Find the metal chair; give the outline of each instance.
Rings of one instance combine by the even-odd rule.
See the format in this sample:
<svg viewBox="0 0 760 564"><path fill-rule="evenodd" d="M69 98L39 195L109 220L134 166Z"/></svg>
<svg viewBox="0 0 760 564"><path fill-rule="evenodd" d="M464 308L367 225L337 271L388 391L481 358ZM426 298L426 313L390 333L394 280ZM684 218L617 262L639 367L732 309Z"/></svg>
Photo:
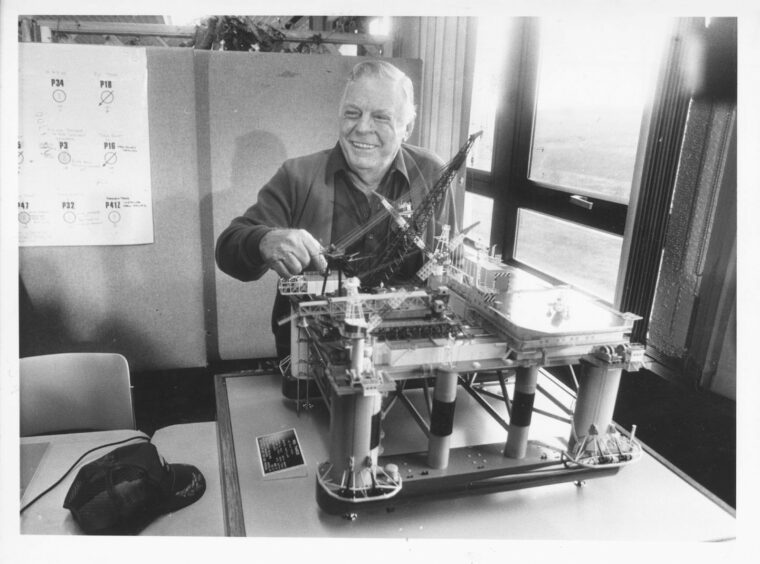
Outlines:
<svg viewBox="0 0 760 564"><path fill-rule="evenodd" d="M64 353L20 358L20 436L28 436L68 432L122 429L136 429L130 385L129 368L127 361L122 355L110 353Z"/></svg>

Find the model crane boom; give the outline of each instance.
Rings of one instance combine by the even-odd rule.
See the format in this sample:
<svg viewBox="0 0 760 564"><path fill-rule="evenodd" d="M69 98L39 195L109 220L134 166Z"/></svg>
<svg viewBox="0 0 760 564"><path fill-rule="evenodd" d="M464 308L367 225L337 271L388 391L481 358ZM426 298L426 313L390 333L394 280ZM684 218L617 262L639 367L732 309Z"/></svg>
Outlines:
<svg viewBox="0 0 760 564"><path fill-rule="evenodd" d="M385 249L375 262L376 266L358 275L364 287L372 287L388 281L404 260L415 247L425 250L422 237L433 214L444 198L451 183L464 162L475 141L482 133L482 130L469 136L467 141L445 167L432 189L425 194L419 206L412 212L412 216L394 233Z"/></svg>

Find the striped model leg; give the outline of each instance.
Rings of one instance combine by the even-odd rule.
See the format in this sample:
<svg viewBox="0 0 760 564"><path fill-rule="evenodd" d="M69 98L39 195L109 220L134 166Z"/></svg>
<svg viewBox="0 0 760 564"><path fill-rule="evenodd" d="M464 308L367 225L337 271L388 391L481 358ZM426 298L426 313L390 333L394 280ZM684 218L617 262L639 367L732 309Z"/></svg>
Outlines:
<svg viewBox="0 0 760 564"><path fill-rule="evenodd" d="M532 414L538 374L538 366L517 368L514 394L508 435L504 455L511 458L520 459L525 457L527 449L528 437Z"/></svg>
<svg viewBox="0 0 760 564"><path fill-rule="evenodd" d="M458 373L453 371L446 371L439 369L434 389L430 431L428 446L428 465L432 468L441 469L447 467L449 459L450 439L453 429L453 422L457 388Z"/></svg>

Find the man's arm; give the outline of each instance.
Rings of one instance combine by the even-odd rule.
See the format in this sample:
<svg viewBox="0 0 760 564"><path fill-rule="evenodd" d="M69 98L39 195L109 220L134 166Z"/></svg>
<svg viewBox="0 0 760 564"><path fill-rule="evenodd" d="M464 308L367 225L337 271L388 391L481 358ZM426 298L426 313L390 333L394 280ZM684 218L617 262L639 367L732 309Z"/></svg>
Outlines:
<svg viewBox="0 0 760 564"><path fill-rule="evenodd" d="M303 229L274 229L265 234L260 240L259 249L262 260L282 277L287 277L299 274L310 266L322 273L327 267L327 262L323 255L323 249L317 240L307 231Z"/></svg>
<svg viewBox="0 0 760 564"><path fill-rule="evenodd" d="M216 245L215 256L218 267L227 274L242 281L248 281L260 279L268 268L260 252L260 243L264 236L275 229L288 227L290 222L290 209L289 184L286 171L282 166L268 183L260 191L256 202L243 215L232 220L229 226L219 235Z"/></svg>
<svg viewBox="0 0 760 564"><path fill-rule="evenodd" d="M283 165L261 190L256 203L241 216L234 219L218 238L215 253L217 265L225 273L242 281L258 280L270 267L281 276L296 275L311 264L320 271L326 266L324 258L320 255L321 245L304 229L292 229L297 187Z"/></svg>

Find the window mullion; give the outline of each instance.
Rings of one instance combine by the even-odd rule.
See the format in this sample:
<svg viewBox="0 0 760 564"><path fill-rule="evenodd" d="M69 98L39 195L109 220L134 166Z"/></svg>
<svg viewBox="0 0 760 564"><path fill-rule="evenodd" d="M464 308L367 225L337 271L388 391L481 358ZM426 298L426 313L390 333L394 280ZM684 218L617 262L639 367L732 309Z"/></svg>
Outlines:
<svg viewBox="0 0 760 564"><path fill-rule="evenodd" d="M512 39L516 45L508 51L513 55L506 60L506 76L516 77L505 84L504 93L497 115L494 139L492 178L494 201L494 220L492 224L491 241L502 243L502 255L505 260L513 259L516 232L519 188L527 179L527 159L533 120L538 59L538 39L539 18L523 18Z"/></svg>
<svg viewBox="0 0 760 564"><path fill-rule="evenodd" d="M670 48L662 68L649 127L649 136L646 143L636 208L633 212L630 239L626 243L630 247L623 250L628 259L623 283L618 290L619 297L616 302L621 310L635 313L643 317L634 328L632 339L639 342L645 342L649 318L659 271L659 263L666 236L668 215L690 98L684 79L683 67L686 55L683 48L684 38L691 30L703 25L699 17L679 20L677 32L671 40Z"/></svg>

